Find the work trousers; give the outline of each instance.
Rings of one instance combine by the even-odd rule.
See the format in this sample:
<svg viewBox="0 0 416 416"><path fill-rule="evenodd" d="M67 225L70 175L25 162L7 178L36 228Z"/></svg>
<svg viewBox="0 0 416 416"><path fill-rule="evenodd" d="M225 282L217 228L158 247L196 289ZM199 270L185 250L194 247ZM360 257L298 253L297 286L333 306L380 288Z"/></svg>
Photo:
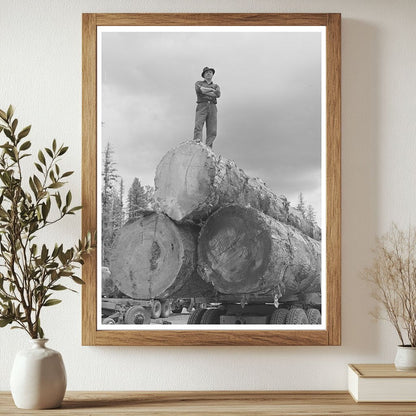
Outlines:
<svg viewBox="0 0 416 416"><path fill-rule="evenodd" d="M204 123L206 123L206 145L212 148L212 146L217 134L217 109L216 104L208 102L204 102L202 103L198 103L196 109L195 123L194 136L194 140L198 141L202 141L202 131Z"/></svg>

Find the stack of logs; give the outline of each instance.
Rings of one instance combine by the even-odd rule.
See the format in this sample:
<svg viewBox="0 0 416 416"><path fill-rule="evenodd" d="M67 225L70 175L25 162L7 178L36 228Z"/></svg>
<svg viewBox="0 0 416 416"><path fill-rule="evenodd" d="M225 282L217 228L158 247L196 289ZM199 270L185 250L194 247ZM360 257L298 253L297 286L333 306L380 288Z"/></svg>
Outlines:
<svg viewBox="0 0 416 416"><path fill-rule="evenodd" d="M111 262L115 283L123 293L137 299L204 297L213 301L222 295L233 298L237 302L266 297L273 299L320 291L321 259L321 231L319 227L304 218L300 211L292 207L284 196L275 196L260 179L249 177L231 161L218 156L204 144L192 141L183 143L166 154L157 167L155 179L155 200L158 210L125 225L122 230L113 250Z"/></svg>

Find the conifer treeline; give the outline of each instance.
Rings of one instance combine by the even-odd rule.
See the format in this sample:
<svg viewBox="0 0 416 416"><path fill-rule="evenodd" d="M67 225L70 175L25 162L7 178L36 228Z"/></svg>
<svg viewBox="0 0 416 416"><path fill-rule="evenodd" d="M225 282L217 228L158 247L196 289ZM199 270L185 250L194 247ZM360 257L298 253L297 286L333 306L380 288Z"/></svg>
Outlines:
<svg viewBox="0 0 416 416"><path fill-rule="evenodd" d="M154 188L150 186L142 186L138 177L135 178L127 193L127 198L125 198L124 182L117 170L114 158L114 152L109 142L105 148L102 157L102 231L101 239L102 243L102 265L109 267L109 262L112 246L120 228L128 221L138 217L142 211L153 209L153 200Z"/></svg>

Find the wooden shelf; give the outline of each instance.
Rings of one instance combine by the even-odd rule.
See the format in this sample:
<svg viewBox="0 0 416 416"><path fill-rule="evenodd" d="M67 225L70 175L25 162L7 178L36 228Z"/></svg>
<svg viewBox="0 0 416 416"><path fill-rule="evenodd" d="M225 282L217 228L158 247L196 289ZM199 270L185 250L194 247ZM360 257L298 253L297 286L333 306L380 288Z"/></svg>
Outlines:
<svg viewBox="0 0 416 416"><path fill-rule="evenodd" d="M313 415L317 416L332 415L351 415L386 416L415 415L415 403L356 403L347 392L329 391L315 391L277 392L271 391L261 392L245 391L233 392L215 391L205 392L177 392L67 392L62 407L58 409L43 411L17 409L9 392L0 392L0 415L37 415L41 414L49 416L70 415L76 416L85 415L109 415L113 416L142 415L167 415L171 416L198 415L204 416L211 415L223 416L228 415L255 415L274 416Z"/></svg>

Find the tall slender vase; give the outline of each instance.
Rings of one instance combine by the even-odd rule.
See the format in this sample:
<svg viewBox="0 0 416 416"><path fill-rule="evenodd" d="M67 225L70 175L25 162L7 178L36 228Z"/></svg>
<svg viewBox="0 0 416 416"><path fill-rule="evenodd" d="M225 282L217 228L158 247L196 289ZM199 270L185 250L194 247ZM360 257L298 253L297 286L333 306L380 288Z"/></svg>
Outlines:
<svg viewBox="0 0 416 416"><path fill-rule="evenodd" d="M63 361L60 353L45 346L47 339L31 339L31 349L18 352L13 365L10 382L11 391L16 407L24 409L47 409L59 407L61 405L66 389L66 373Z"/></svg>

